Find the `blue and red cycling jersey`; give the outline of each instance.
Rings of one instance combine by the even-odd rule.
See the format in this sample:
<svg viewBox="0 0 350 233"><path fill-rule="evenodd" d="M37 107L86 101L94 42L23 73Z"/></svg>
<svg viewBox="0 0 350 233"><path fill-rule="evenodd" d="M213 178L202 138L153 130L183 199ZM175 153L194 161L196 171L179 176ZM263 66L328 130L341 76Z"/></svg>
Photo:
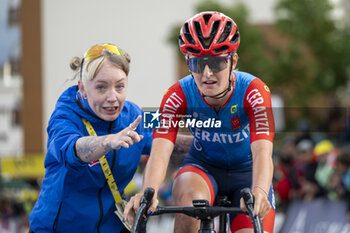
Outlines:
<svg viewBox="0 0 350 233"><path fill-rule="evenodd" d="M232 84L233 91L224 105L217 110L205 101L197 87L192 76L190 75L180 80L167 90L163 98L160 109L161 115L161 127L154 130L153 138L165 138L175 143L176 138L179 128L188 128L194 137L191 147L175 178L186 172L193 172L201 176L207 184L210 192L212 206L217 195L228 196L232 206L238 207L240 203L240 194L239 190L252 185L252 160L251 143L257 140L264 139L272 142L274 135L274 120L271 105L271 97L269 89L261 80L247 73L235 71ZM253 227L249 218L242 214L237 215L230 215L231 221L231 231L235 232L241 229ZM263 222L265 232L273 232L274 220L275 215L273 193L272 186L268 193L268 199L272 207Z"/></svg>
<svg viewBox="0 0 350 233"><path fill-rule="evenodd" d="M201 95L192 76L187 76L176 83L168 89L163 98L160 110L162 127L154 130L154 138L165 138L175 143L178 130L181 127L188 127L194 137L192 148L197 149L196 153L190 153L196 159L212 166L225 168L231 170L238 170L252 167L251 143L262 138L273 142L274 132L274 120L271 105L271 97L269 89L266 84L256 77L250 74L243 72L235 71L232 85L233 91L225 104L217 111L210 105L205 100Z"/></svg>

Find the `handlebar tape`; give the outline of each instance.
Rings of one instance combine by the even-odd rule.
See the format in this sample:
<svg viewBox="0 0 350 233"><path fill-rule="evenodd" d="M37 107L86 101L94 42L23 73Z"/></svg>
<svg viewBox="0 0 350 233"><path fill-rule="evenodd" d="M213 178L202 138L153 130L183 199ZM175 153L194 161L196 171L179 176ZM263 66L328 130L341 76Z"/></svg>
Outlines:
<svg viewBox="0 0 350 233"><path fill-rule="evenodd" d="M140 202L140 206L138 211L137 211L132 229L132 233L137 232L139 226L142 220L143 216L144 215L151 204L152 199L154 195L155 190L152 188L146 188Z"/></svg>

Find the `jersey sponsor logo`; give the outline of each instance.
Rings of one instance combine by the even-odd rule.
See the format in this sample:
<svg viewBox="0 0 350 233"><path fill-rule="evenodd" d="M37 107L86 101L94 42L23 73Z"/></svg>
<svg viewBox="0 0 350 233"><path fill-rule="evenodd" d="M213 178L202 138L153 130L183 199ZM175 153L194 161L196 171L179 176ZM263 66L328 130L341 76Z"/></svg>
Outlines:
<svg viewBox="0 0 350 233"><path fill-rule="evenodd" d="M226 144L239 143L249 138L249 124L248 124L238 132L232 133L234 132L210 132L203 129L195 128L196 129L191 129L192 133L197 140L199 141L212 142L216 142L222 144Z"/></svg>
<svg viewBox="0 0 350 233"><path fill-rule="evenodd" d="M270 90L268 86L266 85L264 85L264 89L268 92L270 92Z"/></svg>
<svg viewBox="0 0 350 233"><path fill-rule="evenodd" d="M202 151L203 147L202 149L202 146L199 141L195 138L193 140L193 144L196 150L198 151Z"/></svg>
<svg viewBox="0 0 350 233"><path fill-rule="evenodd" d="M231 110L230 108L231 114L233 114L237 112L237 105L235 105L231 106Z"/></svg>
<svg viewBox="0 0 350 233"><path fill-rule="evenodd" d="M231 118L231 125L233 130L236 130L240 128L241 127L241 123L239 117L237 116L233 117L235 118Z"/></svg>
<svg viewBox="0 0 350 233"><path fill-rule="evenodd" d="M178 96L176 92L174 92L166 100L162 110L162 116L161 125L160 127L156 129L156 132L160 134L166 134L168 133L170 128L168 122L171 122L175 116L175 114L178 109L184 101L180 96Z"/></svg>
<svg viewBox="0 0 350 233"><path fill-rule="evenodd" d="M181 105L183 102L182 98L179 96L178 96L176 92L175 92L171 94L165 102L165 103L163 107L163 113L172 113L174 114Z"/></svg>
<svg viewBox="0 0 350 233"><path fill-rule="evenodd" d="M252 89L247 96L247 100L250 104L252 107L254 117L255 121L256 134L264 134L269 135L269 125L266 108L265 106L261 106L264 102L264 100L261 94L258 89Z"/></svg>

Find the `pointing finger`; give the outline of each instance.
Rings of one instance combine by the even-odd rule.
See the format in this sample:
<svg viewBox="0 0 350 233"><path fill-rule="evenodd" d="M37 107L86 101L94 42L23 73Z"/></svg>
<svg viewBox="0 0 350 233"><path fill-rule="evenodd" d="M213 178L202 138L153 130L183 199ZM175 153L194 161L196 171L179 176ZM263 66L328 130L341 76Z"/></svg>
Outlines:
<svg viewBox="0 0 350 233"><path fill-rule="evenodd" d="M140 122L142 118L141 115L139 115L134 122L132 122L129 126L132 130L136 130L138 126L138 125Z"/></svg>

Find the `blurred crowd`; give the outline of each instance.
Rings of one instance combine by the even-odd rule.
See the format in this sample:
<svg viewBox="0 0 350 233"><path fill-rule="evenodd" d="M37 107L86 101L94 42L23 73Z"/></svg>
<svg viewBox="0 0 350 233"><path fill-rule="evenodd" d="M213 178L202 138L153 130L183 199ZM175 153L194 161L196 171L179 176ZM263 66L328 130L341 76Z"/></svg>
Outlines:
<svg viewBox="0 0 350 233"><path fill-rule="evenodd" d="M35 189L27 187L20 189L12 190L8 190L0 192L0 233L27 233L29 230L29 224L28 217L39 194L39 188Z"/></svg>
<svg viewBox="0 0 350 233"><path fill-rule="evenodd" d="M276 142L273 156L275 168L273 183L275 194L277 213L286 213L291 202L295 200L303 200L309 203L316 198L326 198L330 200L341 200L347 203L348 218L350 222L350 123L348 122L345 129L320 133L311 130L311 126L308 120L301 120L298 125L295 133L276 133ZM28 232L28 216L38 196L40 189L39 185L32 185L32 188L26 188L12 192L0 191L0 233L17 233ZM187 153L184 151L174 151L169 166L166 179L159 191L160 205L174 205L171 194L173 178ZM124 194L128 197L136 193L141 189L142 183L142 176L143 170L148 160L148 156L142 156L139 168L133 180L126 189Z"/></svg>
<svg viewBox="0 0 350 233"><path fill-rule="evenodd" d="M274 156L275 160L275 169L273 182L275 193L277 208L278 211L285 212L292 200L302 200L309 202L317 198L326 198L330 200L344 200L347 204L348 218L350 221L350 145L346 134L349 131L340 131L341 134L336 137L332 137L328 134L322 134L322 136L316 133L309 133L309 127L302 127L298 134L292 137L285 138L282 142L280 147Z"/></svg>

